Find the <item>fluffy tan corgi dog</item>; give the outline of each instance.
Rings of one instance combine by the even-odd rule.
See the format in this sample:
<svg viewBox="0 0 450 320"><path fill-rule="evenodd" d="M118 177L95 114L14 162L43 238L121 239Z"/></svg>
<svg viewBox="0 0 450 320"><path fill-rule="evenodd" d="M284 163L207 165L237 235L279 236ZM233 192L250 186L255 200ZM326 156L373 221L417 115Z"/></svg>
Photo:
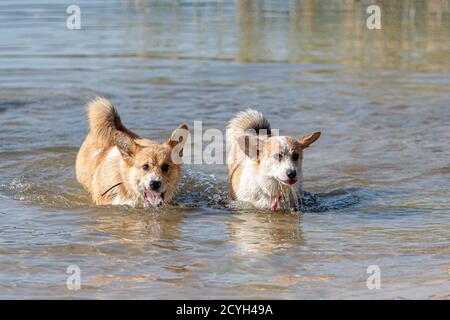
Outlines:
<svg viewBox="0 0 450 320"><path fill-rule="evenodd" d="M245 112L238 113L235 118L230 121L227 132L227 142L232 144L227 161L229 180L230 195L233 199L251 204L259 209L270 208L274 210L283 207L289 209L299 208L298 193L302 183L302 165L303 151L319 138L322 133L318 132L299 138L284 136L272 136L269 122L260 112L250 109Z"/></svg>
<svg viewBox="0 0 450 320"><path fill-rule="evenodd" d="M188 134L188 127L184 124L178 127L172 134L171 138L162 144L149 140L141 138L129 130L123 125L117 112L111 102L103 98L97 98L86 104L89 126L89 131L78 153L76 163L76 173L77 179L90 194L95 203L101 205L111 204L136 206L141 204L151 207L159 207L172 198L180 179L182 151Z"/></svg>

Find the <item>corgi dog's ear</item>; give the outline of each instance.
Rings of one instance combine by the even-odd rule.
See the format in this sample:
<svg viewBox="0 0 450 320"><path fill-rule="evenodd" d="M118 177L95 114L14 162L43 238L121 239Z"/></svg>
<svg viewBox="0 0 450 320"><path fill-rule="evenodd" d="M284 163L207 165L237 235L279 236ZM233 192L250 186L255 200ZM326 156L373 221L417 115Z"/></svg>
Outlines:
<svg viewBox="0 0 450 320"><path fill-rule="evenodd" d="M264 149L266 143L261 139L255 136L249 135L242 135L237 138L238 145L241 150L251 159L255 159L253 160L259 159L263 149Z"/></svg>
<svg viewBox="0 0 450 320"><path fill-rule="evenodd" d="M114 140L115 144L120 152L124 160L128 162L132 161L139 149L139 147L131 137L124 133L119 131L117 131L115 135Z"/></svg>
<svg viewBox="0 0 450 320"><path fill-rule="evenodd" d="M189 132L189 128L186 124L182 124L176 129L172 132L170 139L165 142L168 146L172 148L172 161L176 164L178 164L182 162L183 153L183 149L188 137Z"/></svg>
<svg viewBox="0 0 450 320"><path fill-rule="evenodd" d="M308 147L317 140L318 140L321 135L321 132L316 132L310 135L306 136L305 136L299 139L298 140L300 144L302 149L304 149Z"/></svg>

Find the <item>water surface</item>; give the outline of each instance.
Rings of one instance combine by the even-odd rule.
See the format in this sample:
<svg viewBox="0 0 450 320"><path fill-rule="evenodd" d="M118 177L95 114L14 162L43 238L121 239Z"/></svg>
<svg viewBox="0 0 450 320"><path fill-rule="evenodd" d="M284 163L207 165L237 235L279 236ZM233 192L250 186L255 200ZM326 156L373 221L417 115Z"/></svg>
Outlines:
<svg viewBox="0 0 450 320"><path fill-rule="evenodd" d="M365 26L365 1L193 1L168 2L79 0L82 17L81 31L65 28L67 1L1 1L0 15L0 298L16 299L21 298L286 298L290 299L333 298L389 299L442 298L450 294L450 151L448 145L450 138L450 5L448 1L390 1L382 4L383 30L368 30ZM83 105L96 94L110 98L118 108L125 123L142 136L162 141L180 124L203 120L203 129L214 128L223 129L233 114L250 106L260 109L283 134L299 137L320 129L324 135L304 153L304 211L296 213L236 209L227 198L226 165L186 165L180 192L171 207L154 212L124 207L95 207L74 178L75 155L87 131ZM67 267L74 264L82 269L82 289L76 292L66 289ZM382 275L381 290L367 290L367 269L369 265L379 265Z"/></svg>

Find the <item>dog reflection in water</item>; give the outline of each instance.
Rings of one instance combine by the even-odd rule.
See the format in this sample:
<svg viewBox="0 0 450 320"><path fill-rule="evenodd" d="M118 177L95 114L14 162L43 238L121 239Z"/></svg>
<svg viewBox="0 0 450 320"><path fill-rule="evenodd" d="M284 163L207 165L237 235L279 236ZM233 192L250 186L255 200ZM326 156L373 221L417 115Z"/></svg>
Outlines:
<svg viewBox="0 0 450 320"><path fill-rule="evenodd" d="M267 212L256 212L254 210L242 210L237 214L232 216L234 219L226 223L230 230L230 234L234 242L242 253L250 252L253 253L268 254L272 252L278 252L279 250L297 247L305 243L301 228L301 217L298 213L267 214Z"/></svg>

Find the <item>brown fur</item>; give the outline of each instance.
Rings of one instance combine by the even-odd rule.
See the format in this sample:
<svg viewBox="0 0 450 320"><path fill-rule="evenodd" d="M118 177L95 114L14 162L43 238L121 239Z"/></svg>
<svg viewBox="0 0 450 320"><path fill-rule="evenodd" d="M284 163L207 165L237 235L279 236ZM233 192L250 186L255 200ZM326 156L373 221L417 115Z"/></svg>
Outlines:
<svg viewBox="0 0 450 320"><path fill-rule="evenodd" d="M181 171L181 163L171 155L181 152L187 136L187 125L181 125L177 136L173 135L171 139L161 144L151 140L143 139L125 127L111 102L103 98L98 98L89 102L86 107L89 123L89 131L78 153L76 163L76 178L90 194L94 202L99 205L114 204L123 204L138 205L144 202L142 186L143 182L150 173L155 174L164 179L167 184L167 189L164 196L164 201L169 201L173 196L179 182ZM170 169L166 173L161 170L163 165L168 165ZM144 164L148 165L147 170L142 169ZM109 189L117 184L121 184L110 190ZM183 137L180 142L177 137Z"/></svg>

